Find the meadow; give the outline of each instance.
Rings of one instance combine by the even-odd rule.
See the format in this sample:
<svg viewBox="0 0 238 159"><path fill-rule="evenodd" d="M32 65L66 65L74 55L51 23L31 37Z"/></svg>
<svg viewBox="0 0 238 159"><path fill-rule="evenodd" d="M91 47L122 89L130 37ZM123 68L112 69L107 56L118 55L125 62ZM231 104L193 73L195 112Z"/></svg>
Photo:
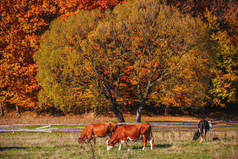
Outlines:
<svg viewBox="0 0 238 159"><path fill-rule="evenodd" d="M192 141L193 134L195 130L185 130L173 129L169 130L153 131L153 135L155 139L155 143L153 151L149 149L149 142L145 150L141 150L142 146L142 141L130 142L130 150L129 152L124 144L122 150L118 152L118 143L112 151L107 151L105 142L107 138L97 138L97 145L91 144L78 145L77 138L80 136L81 132L56 132L48 133L28 132L0 133L0 158L19 159L52 159L56 158L65 159L114 159L161 159L165 158L178 159L188 159L201 158L208 159L206 158L227 159L225 158L233 159L238 158L238 128L217 128L207 134L207 142L200 144L199 141Z"/></svg>

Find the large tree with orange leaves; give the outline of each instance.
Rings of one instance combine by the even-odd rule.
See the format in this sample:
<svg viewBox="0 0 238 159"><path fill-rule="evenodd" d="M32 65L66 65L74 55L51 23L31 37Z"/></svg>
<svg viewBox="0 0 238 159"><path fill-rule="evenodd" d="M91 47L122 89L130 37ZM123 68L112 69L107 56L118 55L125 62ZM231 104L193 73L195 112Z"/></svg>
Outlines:
<svg viewBox="0 0 238 159"><path fill-rule="evenodd" d="M51 19L55 18L57 11L57 7L46 1L29 1L25 0L21 1L10 1L4 0L0 2L1 20L0 24L1 28L1 53L0 72L1 90L0 94L1 98L1 103L9 103L17 106L26 107L34 107L37 102L37 93L39 89L39 85L35 79L36 71L36 66L33 61L32 56L38 48L38 41L41 34L47 29L48 23Z"/></svg>
<svg viewBox="0 0 238 159"><path fill-rule="evenodd" d="M4 105L8 103L23 107L34 107L37 103L37 93L40 88L35 79L37 69L32 58L33 55L39 47L39 38L48 28L49 22L56 18L56 17L64 15L65 18L70 14L74 14L83 9L93 9L95 8L104 9L112 7L122 0L96 0L98 1L90 0L75 0L64 2L66 1L61 1L35 0L31 1L25 0L20 1L16 0L15 1L1 0L0 3L0 50L1 48L0 57L0 102Z"/></svg>

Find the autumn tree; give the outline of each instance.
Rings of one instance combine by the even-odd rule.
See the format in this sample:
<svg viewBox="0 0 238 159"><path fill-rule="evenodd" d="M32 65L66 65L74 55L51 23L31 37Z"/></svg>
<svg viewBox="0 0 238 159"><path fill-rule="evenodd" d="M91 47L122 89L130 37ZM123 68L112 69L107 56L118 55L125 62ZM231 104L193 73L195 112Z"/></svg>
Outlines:
<svg viewBox="0 0 238 159"><path fill-rule="evenodd" d="M57 17L67 17L68 15L75 14L80 11L86 9L92 10L96 8L103 9L114 7L118 3L125 2L120 0L96 0L98 1L90 0L85 1L79 0L74 0L65 2L61 0L57 1L47 0L36 0L30 1L26 0L18 1L1 0L0 3L0 53L0 101L6 105L9 103L15 105L18 110L18 106L34 108L37 104L37 94L40 88L36 80L36 75L37 69L32 57L39 47L39 41L40 37L48 28L50 22Z"/></svg>
<svg viewBox="0 0 238 159"><path fill-rule="evenodd" d="M108 15L108 17L101 21L95 30L91 32L86 43L84 51L86 53L85 58L91 63L92 69L94 73L94 84L99 93L104 95L107 100L111 101L112 110L117 117L120 122L125 122L122 112L118 109L118 98L124 98L122 93L124 89L128 89L126 83L128 74L128 68L133 60L127 47L128 46L124 41L129 41L129 37L125 35L127 31L122 21L118 21L118 19L113 15Z"/></svg>
<svg viewBox="0 0 238 159"><path fill-rule="evenodd" d="M90 89L90 85L89 81L91 77L89 73L91 66L85 62L82 58L82 51L83 47L82 45L85 39L87 39L89 33L96 28L98 22L101 18L101 14L99 10L89 12L87 11L82 11L76 15L73 15L64 20L59 19L54 21L51 25L48 31L42 36L40 48L34 56L38 69L37 79L42 88L39 94L39 106L44 109L46 109L51 106L66 113L71 112L82 109L87 105L91 106L93 102L95 102L93 93Z"/></svg>
<svg viewBox="0 0 238 159"><path fill-rule="evenodd" d="M67 17L71 15L76 14L82 10L90 10L97 9L104 10L110 8L108 9L112 9L115 6L120 3L124 3L127 1L125 0L71 0L70 3L66 1L61 0L56 2L57 4L60 8L60 12L63 17Z"/></svg>
<svg viewBox="0 0 238 159"><path fill-rule="evenodd" d="M211 70L213 74L212 81L211 89L209 90L210 96L212 102L210 103L220 106L224 107L229 108L229 104L236 104L237 102L237 82L238 76L237 71L238 65L237 61L238 53L237 41L232 38L232 37L228 35L227 31L223 30L220 27L217 17L207 10L206 11L204 15L206 17L207 21L207 28L208 28L210 32L211 48L212 49L214 54L213 59L216 67L212 67Z"/></svg>
<svg viewBox="0 0 238 159"><path fill-rule="evenodd" d="M46 28L48 24L48 21L55 17L57 10L55 6L47 1L29 1L25 0L21 1L12 1L2 0L0 6L0 15L1 20L0 24L1 28L0 33L1 35L0 40L1 48L0 71L0 89L1 103L4 103L4 105L11 104L16 105L16 109L18 110L18 106L23 107L28 107L32 108L36 105L37 101L37 94L39 87L35 78L36 72L36 67L32 58L33 53L37 50L38 46L38 42L39 36Z"/></svg>
<svg viewBox="0 0 238 159"><path fill-rule="evenodd" d="M150 96L155 90L155 86L162 85L163 81L170 82L170 77L176 77L176 73L182 73L181 70L188 68L191 63L180 63L181 60L187 57L195 58L196 60L207 61L205 60L207 53L205 47L206 44L204 40L206 35L206 31L202 29L202 22L189 16L185 16L178 11L177 9L168 7L157 1L151 0L147 1L139 0L119 6L117 6L113 12L124 24L126 29L127 27L126 36L131 37L124 42L128 44L128 40L130 41L129 46L131 55L134 59L133 63L134 76L133 76L137 90L140 102L139 107L137 110L137 116L136 121L141 122L141 112ZM198 65L195 72L199 72L200 65ZM207 62L200 62L205 66ZM206 70L206 67L202 68ZM187 79L181 79L185 81ZM167 92L172 90L167 90Z"/></svg>
<svg viewBox="0 0 238 159"><path fill-rule="evenodd" d="M206 24L210 34L210 37L207 38L211 40L210 43L210 48L213 53L212 56L214 60L211 65L216 66L211 69L213 73L213 77L211 77L211 84L210 89L208 92L209 95L207 100L211 106L221 106L229 109L229 105L237 105L237 89L236 91L237 83L237 65L235 61L237 61L237 43L238 31L237 27L238 19L238 9L237 11L238 4L236 0L213 0L209 1L181 0L172 1L170 0L166 0L167 4L171 5L176 7L184 13L189 14L195 17L200 17Z"/></svg>

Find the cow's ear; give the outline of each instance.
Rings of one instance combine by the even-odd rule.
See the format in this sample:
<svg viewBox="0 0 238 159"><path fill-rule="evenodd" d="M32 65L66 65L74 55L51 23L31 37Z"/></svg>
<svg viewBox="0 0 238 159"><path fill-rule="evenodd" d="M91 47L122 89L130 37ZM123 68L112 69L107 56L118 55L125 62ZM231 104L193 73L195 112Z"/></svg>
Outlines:
<svg viewBox="0 0 238 159"><path fill-rule="evenodd" d="M108 127L111 132L113 128L113 127L112 123L108 123Z"/></svg>
<svg viewBox="0 0 238 159"><path fill-rule="evenodd" d="M113 129L117 127L117 124L115 123L109 123L109 127Z"/></svg>

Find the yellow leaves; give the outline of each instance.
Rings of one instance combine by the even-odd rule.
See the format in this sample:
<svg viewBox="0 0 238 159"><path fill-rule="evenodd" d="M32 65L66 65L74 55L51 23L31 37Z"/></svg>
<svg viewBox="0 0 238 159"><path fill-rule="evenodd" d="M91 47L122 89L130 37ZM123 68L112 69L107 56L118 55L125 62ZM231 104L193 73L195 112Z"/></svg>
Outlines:
<svg viewBox="0 0 238 159"><path fill-rule="evenodd" d="M173 91L177 94L181 95L183 90L183 89L180 85L176 85L173 89Z"/></svg>
<svg viewBox="0 0 238 159"><path fill-rule="evenodd" d="M225 104L221 102L222 101L218 98L213 98L213 100L212 100L215 105L218 105L222 107L225 107Z"/></svg>
<svg viewBox="0 0 238 159"><path fill-rule="evenodd" d="M216 105L225 106L225 103L234 102L236 102L235 98L236 98L237 87L235 83L237 83L237 77L236 72L237 64L236 60L237 52L237 43L232 36L227 33L227 31L220 27L220 24L216 17L211 13L207 11L206 10L205 17L208 23L207 28L210 34L210 39L213 43L212 47L216 48L213 51L214 56L213 57L215 64L215 68L210 70L212 72L214 76L212 80L212 86L210 90L209 91L212 97L213 97L212 102Z"/></svg>
<svg viewBox="0 0 238 159"><path fill-rule="evenodd" d="M215 16L206 8L205 12L204 13L204 17L207 19L208 23L207 22L208 26L207 26L209 29L216 30L219 28L219 24L217 23L217 19L218 20L216 16Z"/></svg>
<svg viewBox="0 0 238 159"><path fill-rule="evenodd" d="M171 97L166 96L162 98L161 101L162 104L168 106L172 105L175 106L179 106L179 102L178 104L175 99Z"/></svg>

